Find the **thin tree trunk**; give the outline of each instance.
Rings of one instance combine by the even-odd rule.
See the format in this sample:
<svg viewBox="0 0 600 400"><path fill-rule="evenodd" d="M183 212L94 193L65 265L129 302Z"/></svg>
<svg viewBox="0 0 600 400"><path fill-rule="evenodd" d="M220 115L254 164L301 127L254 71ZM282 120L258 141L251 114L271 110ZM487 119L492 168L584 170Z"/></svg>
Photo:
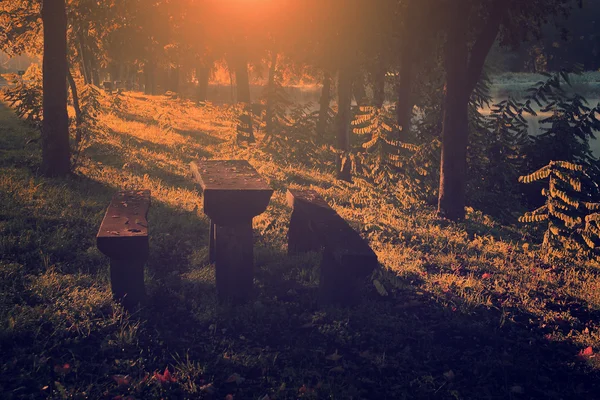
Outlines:
<svg viewBox="0 0 600 400"><path fill-rule="evenodd" d="M267 89L267 96L266 113L265 117L266 121L266 135L269 136L273 133L274 117L275 88L275 76L277 64L278 54L276 51L271 51L271 62L269 70L269 77Z"/></svg>
<svg viewBox="0 0 600 400"><path fill-rule="evenodd" d="M468 66L468 25L461 20L461 16L467 15L468 8L464 0L460 0L460 3L453 6L452 15L449 15L449 29L445 51L446 65L446 91L444 103L440 181L438 208L440 215L453 220L458 220L464 218L465 196L467 168L468 120L468 102L469 98L467 70Z"/></svg>
<svg viewBox="0 0 600 400"><path fill-rule="evenodd" d="M402 57L400 79L397 89L397 102L396 106L397 122L402 129L403 132L408 132L410 129L410 124L412 117L412 111L413 105L411 99L411 86L413 78L413 64L410 53L405 51Z"/></svg>
<svg viewBox="0 0 600 400"><path fill-rule="evenodd" d="M378 61L376 67L372 73L373 97L373 105L377 108L382 108L384 104L385 100L385 77L386 71L382 61Z"/></svg>
<svg viewBox="0 0 600 400"><path fill-rule="evenodd" d="M364 80L362 74L357 74L353 83L353 92L355 100L358 106L364 106L368 104L368 98L366 92Z"/></svg>
<svg viewBox="0 0 600 400"><path fill-rule="evenodd" d="M247 113L248 135L248 141L252 143L255 139L253 131L251 101L248 68L248 64L246 59L244 56L242 51L239 51L237 55L234 57L235 61L235 71L237 94L237 101L244 104L245 112Z"/></svg>
<svg viewBox="0 0 600 400"><path fill-rule="evenodd" d="M85 41L83 31L82 33L81 29L77 32L79 51L81 58L81 63L84 80L85 84L87 85L91 83L91 74L89 68L89 64Z"/></svg>
<svg viewBox="0 0 600 400"><path fill-rule="evenodd" d="M317 138L319 140L323 140L327 127L329 116L329 109L331 98L331 93L332 79L331 75L329 71L325 70L323 77L323 85L320 98L320 102L319 117L316 128Z"/></svg>
<svg viewBox="0 0 600 400"><path fill-rule="evenodd" d="M196 68L196 73L198 81L198 101L202 102L206 101L207 97L208 87L209 82L210 68L206 66L201 66Z"/></svg>
<svg viewBox="0 0 600 400"><path fill-rule="evenodd" d="M76 84L72 74L69 68L67 68L67 76L68 82L70 87L73 100L73 106L75 111L76 121L76 144L79 144L81 141L81 133L80 126L82 122L82 116Z"/></svg>
<svg viewBox="0 0 600 400"><path fill-rule="evenodd" d="M350 148L350 135L351 113L352 83L352 73L348 67L342 67L339 72L338 83L338 111L336 124L337 134L337 148L345 154L338 158L338 179L352 182L351 169L352 171L352 163L348 157Z"/></svg>
<svg viewBox="0 0 600 400"><path fill-rule="evenodd" d="M44 39L43 74L43 98L42 171L45 176L64 176L70 174L70 157L67 102L67 21L65 0L43 0L42 15Z"/></svg>

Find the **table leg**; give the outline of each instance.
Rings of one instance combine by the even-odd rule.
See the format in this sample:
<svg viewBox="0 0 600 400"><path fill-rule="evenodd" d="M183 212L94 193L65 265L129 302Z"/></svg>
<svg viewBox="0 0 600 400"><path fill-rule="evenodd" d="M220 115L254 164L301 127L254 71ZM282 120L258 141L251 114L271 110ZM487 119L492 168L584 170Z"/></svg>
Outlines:
<svg viewBox="0 0 600 400"><path fill-rule="evenodd" d="M144 276L144 270L145 258L137 259L126 259L124 260L112 258L110 262L110 271L111 287L114 299L122 303L125 309L132 310L134 306L142 302L145 297Z"/></svg>
<svg viewBox="0 0 600 400"><path fill-rule="evenodd" d="M253 242L252 219L232 226L227 226L215 225L215 262L217 293L220 301L231 301L235 303L242 303L250 299L252 293L253 283Z"/></svg>
<svg viewBox="0 0 600 400"><path fill-rule="evenodd" d="M209 224L209 263L213 263L216 261L215 244L215 224L210 219Z"/></svg>

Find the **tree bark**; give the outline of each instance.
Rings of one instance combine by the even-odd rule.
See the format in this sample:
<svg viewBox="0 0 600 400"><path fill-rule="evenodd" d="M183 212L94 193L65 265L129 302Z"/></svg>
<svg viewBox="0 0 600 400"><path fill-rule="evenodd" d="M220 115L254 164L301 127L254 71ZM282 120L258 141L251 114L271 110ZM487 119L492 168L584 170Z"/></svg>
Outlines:
<svg viewBox="0 0 600 400"><path fill-rule="evenodd" d="M396 106L397 122L403 132L408 132L410 129L410 124L412 117L412 111L413 105L411 99L411 86L413 79L413 63L411 51L410 49L411 45L407 45L403 52L401 64L400 80L397 87L397 101Z"/></svg>
<svg viewBox="0 0 600 400"><path fill-rule="evenodd" d="M271 62L269 70L269 77L267 89L267 96L266 113L265 117L266 121L266 133L268 137L273 133L274 117L274 104L276 95L275 90L275 77L278 55L277 51L271 51Z"/></svg>
<svg viewBox="0 0 600 400"><path fill-rule="evenodd" d="M198 101L205 102L207 98L209 80L210 70L209 66L200 66L196 68L196 73L198 81L198 89L197 93L198 97Z"/></svg>
<svg viewBox="0 0 600 400"><path fill-rule="evenodd" d="M80 126L82 122L82 115L80 106L79 101L78 93L75 81L69 68L67 66L67 77L69 85L71 90L73 101L73 106L75 111L76 119L76 138L75 140L78 145L81 141L81 133Z"/></svg>
<svg viewBox="0 0 600 400"><path fill-rule="evenodd" d="M468 25L461 21L461 16L468 15L468 6L466 1L462 0L452 6L446 46L446 93L444 103L444 110L442 140L442 149L438 211L440 215L452 220L459 220L464 218L465 214L467 170L468 122L468 105L470 96L481 75L485 60L498 34L502 19L506 11L506 6L502 0L496 0L493 4L483 29L478 35L469 55L468 44Z"/></svg>
<svg viewBox="0 0 600 400"><path fill-rule="evenodd" d="M366 92L364 80L362 74L358 74L355 78L353 85L353 92L355 100L358 106L364 106L368 104L368 98Z"/></svg>
<svg viewBox="0 0 600 400"><path fill-rule="evenodd" d="M446 93L444 103L444 107L439 197L438 202L438 211L441 216L454 220L463 219L464 215L467 163L466 159L468 139L468 103L469 95L467 87L468 83L467 71L468 63L468 25L461 20L462 16L467 15L468 9L464 0L460 0L459 4L454 5L449 16L450 21L445 50L446 76Z"/></svg>
<svg viewBox="0 0 600 400"><path fill-rule="evenodd" d="M81 58L81 62L82 72L84 79L85 84L88 85L91 83L91 74L89 70L89 66L87 53L85 41L83 33L80 28L77 33L78 41L79 51Z"/></svg>
<svg viewBox="0 0 600 400"><path fill-rule="evenodd" d="M234 58L235 60L235 71L237 94L237 99L238 103L243 103L247 117L246 122L248 126L248 138L249 142L254 142L255 140L252 123L252 116L251 101L248 68L248 64L246 59L242 50L239 50Z"/></svg>
<svg viewBox="0 0 600 400"><path fill-rule="evenodd" d="M350 182L352 181L351 173L352 165L348 157L347 158L350 148L350 135L351 113L352 83L352 73L348 67L343 67L339 69L338 84L338 111L336 124L337 134L337 148L345 154L338 156L338 179Z"/></svg>
<svg viewBox="0 0 600 400"><path fill-rule="evenodd" d="M331 93L332 79L331 74L325 69L323 77L323 84L320 99L319 117L316 128L317 138L318 140L322 140L324 138L327 127L329 116L329 109L331 98Z"/></svg>
<svg viewBox="0 0 600 400"><path fill-rule="evenodd" d="M249 82L248 69L248 65L245 57L239 55L236 57L235 73L237 93L237 100L238 102L250 104L251 102L250 89Z"/></svg>
<svg viewBox="0 0 600 400"><path fill-rule="evenodd" d="M380 59L371 74L372 83L373 87L373 103L374 107L378 108L382 108L384 104L385 100L385 77L386 71L382 61Z"/></svg>
<svg viewBox="0 0 600 400"><path fill-rule="evenodd" d="M70 156L67 105L67 21L65 0L43 0L42 14L44 41L43 72L43 99L42 152L42 173L47 176L64 176L70 174Z"/></svg>

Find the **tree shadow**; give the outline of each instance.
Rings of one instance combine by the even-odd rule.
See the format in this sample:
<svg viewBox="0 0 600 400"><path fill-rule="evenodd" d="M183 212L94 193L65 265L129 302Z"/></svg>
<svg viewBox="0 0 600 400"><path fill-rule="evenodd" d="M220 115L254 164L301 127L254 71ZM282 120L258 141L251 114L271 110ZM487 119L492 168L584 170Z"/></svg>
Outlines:
<svg viewBox="0 0 600 400"><path fill-rule="evenodd" d="M198 144L203 145L209 146L218 145L226 142L226 140L211 135L203 131L197 130L190 130L174 128L174 132L182 136L190 138L197 142Z"/></svg>

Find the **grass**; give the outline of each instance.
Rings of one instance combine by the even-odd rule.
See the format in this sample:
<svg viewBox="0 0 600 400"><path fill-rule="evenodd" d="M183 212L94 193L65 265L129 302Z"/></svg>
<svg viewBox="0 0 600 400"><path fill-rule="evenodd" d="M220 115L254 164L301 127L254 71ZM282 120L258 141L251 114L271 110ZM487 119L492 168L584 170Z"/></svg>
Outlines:
<svg viewBox="0 0 600 400"><path fill-rule="evenodd" d="M62 180L39 177L40 154L36 136L4 106L0 106L0 388L1 398L98 399L206 398L265 399L327 398L340 399L597 399L600 361L594 354L600 347L600 281L597 264L545 264L530 234L519 227L503 226L472 208L465 223L454 224L438 219L432 209L400 193L390 193L358 179L354 185L334 180L333 153L324 148L312 149L312 155L293 157L285 149L235 146L233 114L227 107L199 106L186 101L126 93L118 110L108 107L115 102L107 97L101 120L102 132L91 138L73 177ZM276 190L267 212L255 219L256 298L245 306L231 307L216 302L213 266L207 263L207 220L202 211L201 194L188 173L188 162L198 157L248 160ZM286 235L290 214L285 202L285 189L293 187L313 187L365 237L379 256L381 269L365 283L360 305L350 308L316 306L319 255L286 256ZM111 300L107 259L95 248L95 234L113 193L120 188L149 188L154 200L149 214L151 254L146 267L147 306L130 315ZM174 381L162 374L167 367Z"/></svg>

